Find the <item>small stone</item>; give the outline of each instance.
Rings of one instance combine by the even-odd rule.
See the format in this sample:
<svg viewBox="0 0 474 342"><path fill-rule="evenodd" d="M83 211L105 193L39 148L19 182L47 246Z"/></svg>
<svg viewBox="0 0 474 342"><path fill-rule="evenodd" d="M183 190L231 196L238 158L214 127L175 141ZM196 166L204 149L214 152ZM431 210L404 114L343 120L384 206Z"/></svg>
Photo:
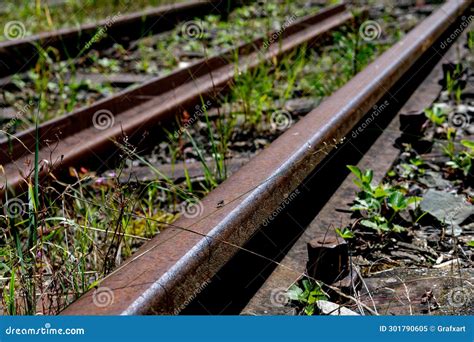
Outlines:
<svg viewBox="0 0 474 342"><path fill-rule="evenodd" d="M351 310L332 302L324 300L320 300L316 302L316 304L321 312L326 315L345 316L358 316L359 314Z"/></svg>
<svg viewBox="0 0 474 342"><path fill-rule="evenodd" d="M453 265L457 265L462 263L461 262L460 259L454 259L447 261L438 265L434 265L433 268L439 269L449 267Z"/></svg>
<svg viewBox="0 0 474 342"><path fill-rule="evenodd" d="M398 281L397 279L393 278L388 278L383 281L388 284L395 283Z"/></svg>

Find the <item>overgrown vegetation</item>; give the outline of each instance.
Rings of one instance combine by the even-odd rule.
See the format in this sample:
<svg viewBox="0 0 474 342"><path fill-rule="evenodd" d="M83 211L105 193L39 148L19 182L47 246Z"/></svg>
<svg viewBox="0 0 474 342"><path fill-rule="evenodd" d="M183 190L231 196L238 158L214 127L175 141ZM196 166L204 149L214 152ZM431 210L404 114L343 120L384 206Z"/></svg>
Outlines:
<svg viewBox="0 0 474 342"><path fill-rule="evenodd" d="M413 205L412 209L416 209L416 204L422 199L419 197L406 195L407 190L401 187L396 187L386 184L372 185L373 175L373 170L367 170L363 172L355 166L347 166L357 178L354 181L361 191L358 193L351 210L359 212L362 217L360 221L361 225L375 230L380 234L392 231L399 234L407 229L399 224L401 219L399 213L409 208Z"/></svg>
<svg viewBox="0 0 474 342"><path fill-rule="evenodd" d="M2 11L0 14L0 25L3 33L3 28L9 21L22 21L26 29L25 35L29 35L47 31L55 30L66 27L73 27L88 23L92 23L107 17L113 13L120 12L124 13L135 11L140 11L148 7L181 2L185 2L186 0L91 0L78 1L74 0L65 0L55 5L51 5L46 1L37 0L33 1L17 0L2 4ZM3 35L0 35L0 39L4 39Z"/></svg>
<svg viewBox="0 0 474 342"><path fill-rule="evenodd" d="M306 315L310 316L314 315L318 313L317 301L322 300L327 300L328 298L327 294L323 291L322 286L318 282L307 279L303 279L300 281L301 285L297 284L292 285L287 294L289 300L293 301L296 306L298 306L299 310Z"/></svg>
<svg viewBox="0 0 474 342"><path fill-rule="evenodd" d="M289 17L299 19L318 10L319 6L303 6L304 0L292 1L282 0L270 3L257 3L237 8L230 13L228 17L213 15L179 24L172 30L156 36L151 32L146 36L126 46L116 44L106 52L100 52L93 49L79 56L72 56L67 60L61 61L57 50L49 48L44 51L38 46L38 60L35 68L29 71L26 77L15 76L13 83L14 88L6 90L3 95L3 105L19 110L38 98L38 86L47 87L48 91L43 98L41 108L43 113L39 118L41 123L108 96L120 90L120 87L112 85L107 76L119 73L125 73L158 76L165 75L178 68L188 65L194 61L210 57L244 43L252 41L266 33L278 30ZM29 108L10 130L10 134L33 125L33 111ZM102 81L89 80L83 76L100 72Z"/></svg>
<svg viewBox="0 0 474 342"><path fill-rule="evenodd" d="M464 70L461 65L455 65L452 71L446 73L442 81L444 88L436 103L425 111L426 121L417 132L404 135L395 143L400 147L400 154L393 167L379 184L374 184L374 171L369 169L364 170L352 165L347 166L353 175L358 191L350 208L353 212L350 224L342 227L327 227L340 237L347 240L350 255L351 271L355 269L366 278L387 279L386 288L396 294L398 285L390 286L388 282L397 277L406 289L407 296L410 313L417 314L425 313L432 314L432 310L440 310L442 314L466 314L473 306L469 298L454 306L451 296L438 291L444 287L452 295L454 286L471 287L466 270L472 268L474 242L472 238L473 212L473 174L474 142L472 138L472 102L469 96L464 96L466 81L465 76L470 70ZM417 287L408 283L419 279L409 277L418 274L432 274L446 277L446 281L437 281L427 293L432 296L436 289L441 295L434 304L421 300L421 305L415 310L426 310L416 313L411 305L418 305L418 301L409 298L408 294ZM301 280L286 293L299 314L317 314L311 306L307 309L309 285L316 283L304 276L306 292L301 287ZM389 314L393 302L387 295L387 303L379 303L380 297L373 299L370 294L361 301L354 300L359 305L367 302L386 310L383 314ZM329 299L355 309L356 305L338 297L337 292L335 297ZM467 47L472 51L472 33L468 36ZM325 284L317 284L317 289L324 288ZM394 308L394 312L400 313L400 309ZM467 62L472 64L472 55ZM314 298L321 294L316 291Z"/></svg>
<svg viewBox="0 0 474 342"><path fill-rule="evenodd" d="M164 130L165 141L159 143L150 155L142 155L137 147L127 143L126 136L120 145L121 161L115 170L99 174L83 168L70 170L70 183L54 181L48 184L30 180L32 189L31 193L3 199L5 208L12 203L10 199L19 200L22 209L18 212L8 210L0 218L0 225L7 228L2 231L0 269L0 279L3 289L3 310L10 314L56 313L93 286L131 255L143 242L159 233L187 211L187 206L200 205L198 201L228 177L227 162L233 158L253 154L264 148L294 122L345 83L387 48L388 44L378 44L360 40L356 29L349 28L334 35L332 45L317 51L303 48L281 59L263 63L255 69L240 73L226 97L212 100L212 109L205 105L205 98L198 106L199 113L184 112L175 125ZM32 78L39 94L55 93L64 98L64 103L41 96L39 116L29 121L37 123L54 116L51 105L69 111L83 86L72 87L66 82L51 81L52 76L63 80L63 75L55 75L54 51L47 51ZM385 209L375 229L397 230L398 214L409 206L409 198L401 188L386 190L384 197L375 197ZM303 303L307 314L315 313L315 301L325 296L318 284L302 283L301 291L294 289L295 299ZM119 67L115 61L93 54L94 67L101 72L113 72ZM141 181L132 177L130 171L137 166L147 167L154 175L153 181ZM184 167L185 179L176 180L160 170L163 164ZM302 100L312 100L311 106L302 111L288 109L288 102ZM203 175L191 178L187 165L192 162L200 163ZM208 18L210 25L204 32L211 33L214 27L219 27L218 32L226 31L216 19ZM149 70L155 56L142 59L140 68ZM256 13L239 13L243 26ZM283 125L274 119L274 112L285 113ZM255 26L252 33L266 32L271 21L266 18L264 31ZM231 39L220 39L219 47L232 43ZM139 47L143 55L151 51L144 44ZM270 12L262 17L275 16L275 8L270 6ZM297 4L287 0L284 5L291 9ZM44 163L36 160L34 168L45 167ZM199 40L194 44L207 47L206 43ZM368 192L372 197L374 191L381 191L370 188ZM122 47L121 56L128 54ZM342 234L349 234L347 230L341 229ZM162 49L168 46L158 42ZM47 165L53 171L55 165ZM174 43L178 46L181 38Z"/></svg>
<svg viewBox="0 0 474 342"><path fill-rule="evenodd" d="M168 142L160 145L156 154L170 156L160 162L178 165L193 160L201 163L204 177L199 180L193 179L187 174L185 181L177 183L160 172L159 168L135 152L136 147L121 145L123 163L115 171L99 176L85 169L69 171L74 182L53 187L45 187L43 183L38 199L38 241L29 248L22 241L31 240L25 213L15 217L8 215L2 216L2 225L9 227L3 233L4 244L2 248L2 278L5 286L4 307L11 314L34 313L34 309L47 312L56 312L96 284L99 279L119 265L144 241L152 237L174 222L179 215L186 212L186 206L193 205L227 177L226 160L236 154L238 142L248 140L250 136L271 141L281 132L271 127L271 114L278 108L275 104L302 97L325 97L342 85L353 75L353 70L344 66L353 64L351 60L344 59L345 42L354 35L347 32L348 38L340 34L335 36L336 46L320 54L302 49L278 62L265 63L256 69L240 74L227 98L228 102L221 103L217 114L209 112L203 101L198 122L187 128L177 126L167 131ZM128 160L135 160L155 173L157 180L138 184L131 179L123 181L122 171ZM327 68L343 69L348 71L327 79ZM20 255L28 255L29 272L18 266L26 263ZM13 285L16 294L15 298L6 296ZM38 89L49 90L47 82L38 84ZM175 131L185 132L176 136ZM49 108L42 102L42 108ZM228 113L227 108L235 109Z"/></svg>

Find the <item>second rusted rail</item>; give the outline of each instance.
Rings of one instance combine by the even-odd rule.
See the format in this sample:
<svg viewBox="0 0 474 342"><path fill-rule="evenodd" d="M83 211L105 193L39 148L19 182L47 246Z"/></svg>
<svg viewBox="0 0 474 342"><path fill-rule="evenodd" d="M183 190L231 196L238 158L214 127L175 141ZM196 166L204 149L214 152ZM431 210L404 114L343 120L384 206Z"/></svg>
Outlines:
<svg viewBox="0 0 474 342"><path fill-rule="evenodd" d="M186 68L175 72L167 76L155 78L135 88L127 90L66 115L41 124L38 129L39 143L39 160L46 160L52 165L62 168L98 158L103 164L107 164L110 155L116 147L113 141L118 140L125 134L131 139L151 130L158 124L177 115L185 109L201 103L201 98L210 98L213 106L217 104L215 98L219 90L228 86L235 76L236 68L233 58L236 52L240 55L238 67L241 70L254 67L266 60L286 54L306 44L313 45L334 30L354 19L344 5L336 5L309 16L302 18L286 28L281 35L281 41L277 41L265 48L266 36L220 55L197 62ZM0 184L7 184L14 189L21 189L25 184L24 177L31 173L27 166L32 164L36 141L36 130L33 128L22 132L7 140L0 141L0 162L4 167L5 171L4 175L0 174ZM101 116L110 121L104 125L100 122ZM43 169L42 176L49 170Z"/></svg>
<svg viewBox="0 0 474 342"><path fill-rule="evenodd" d="M434 55L438 47L432 46L470 6L470 0L451 0L420 24L405 37L279 138L275 142L208 195L202 202L204 208L202 216L196 219L182 218L176 222L175 228L169 228L145 245L124 265L99 285L114 292L114 302L106 307L98 307L93 304L94 291L89 292L63 312L69 315L86 314L101 315L172 314L181 311L200 289L239 249L259 228L262 223L324 158L333 147L333 143L342 139L376 102L381 99L391 87L404 77L410 69L430 49Z"/></svg>

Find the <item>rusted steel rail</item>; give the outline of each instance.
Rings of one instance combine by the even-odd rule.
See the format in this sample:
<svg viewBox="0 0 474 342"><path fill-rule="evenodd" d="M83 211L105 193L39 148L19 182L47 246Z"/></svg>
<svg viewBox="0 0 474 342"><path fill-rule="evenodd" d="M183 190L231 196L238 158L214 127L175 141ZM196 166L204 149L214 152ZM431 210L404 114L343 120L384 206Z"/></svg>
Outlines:
<svg viewBox="0 0 474 342"><path fill-rule="evenodd" d="M186 2L161 6L156 8L128 14L120 13L111 13L109 17L94 24L88 24L75 28L67 28L34 35L20 39L0 41L0 78L15 74L26 70L36 63L37 46L45 47L49 46L57 49L62 57L75 56L84 50L87 43L98 33L101 28L106 28L107 34L94 41L94 48L101 49L112 45L117 42L121 43L139 38L145 33L157 33L166 31L171 29L179 22L214 13L228 13L231 9L240 5L244 1L200 0L194 0Z"/></svg>
<svg viewBox="0 0 474 342"><path fill-rule="evenodd" d="M316 279L321 280L330 285L339 274L333 274L329 281L321 278L327 274L331 275L325 268L330 264L340 260L342 253L334 247L344 246L345 242L340 236L335 233L335 228L347 226L353 221L352 212L341 210L359 190L353 181L355 177L348 173L344 180L305 230L305 232L294 244L282 260L280 265L293 265L291 269L278 265L240 314L247 315L284 315L291 314L292 308L284 305L275 305L272 301L277 290L284 290L289 288L303 275L311 272L308 266L313 267L318 275L312 275ZM414 116L421 114L424 118L424 109L430 107L437 98L442 89L440 81L443 77L443 66L447 61L456 60L460 45L455 43L443 56L439 55L440 60L399 110L395 104L385 106L379 116L387 116L391 121L376 140L355 165L361 169L369 169L374 171L373 183L377 184L381 182L393 165L400 153L400 142L396 140L405 135L407 124L419 121ZM329 251L334 250L334 254L328 253L324 256L318 255L311 257L307 246L311 239L318 239L322 245L327 247ZM380 121L371 122L366 131L380 131ZM357 134L351 138L350 144L356 144L361 137L357 135L358 130L352 130ZM402 102L401 98L395 94L396 102ZM418 76L422 77L424 70L420 70ZM406 311L400 314L409 314L408 305ZM390 116L391 112L396 112L394 116ZM412 120L405 119L411 115ZM334 286L339 287L337 281ZM370 308L372 303L367 303ZM427 68L432 67L428 63Z"/></svg>
<svg viewBox="0 0 474 342"><path fill-rule="evenodd" d="M202 200L203 214L199 219L180 218L174 227L166 230L142 247L134 257L100 284L114 292L114 302L106 307L98 307L93 304L94 292L89 292L63 312L68 315L87 314L105 315L110 314L132 315L139 314L172 314L181 311L200 289L239 249L259 228L264 221L324 158L326 152L330 151L334 140L338 141L348 134L353 127L386 92L406 75L407 71L429 50L436 54L436 47L431 47L472 3L467 0L450 0L413 30L405 37L299 122Z"/></svg>
<svg viewBox="0 0 474 342"><path fill-rule="evenodd" d="M334 228L348 226L353 220L350 211L339 210L359 190L354 183L355 176L349 173L345 179L306 229L305 234L298 239L282 260L281 265L293 265L293 270L281 266L277 266L270 276L260 288L241 313L245 315L283 315L288 314L292 311L292 307L272 304L272 293L279 289L284 290L289 288L303 274L307 274L311 271L305 267L306 261L312 259L307 250L307 245L310 239L318 238L332 247L329 243L331 239L337 239L337 244L345 244L344 240L334 232ZM362 169L369 169L374 171L373 183L377 184L383 180L387 173L393 166L400 154L400 147L405 135L411 140L421 132L408 126L413 125L417 129L421 117L425 118L424 110L432 106L442 91L443 87L440 82L443 78L443 70L447 63L460 63L463 59L463 49L460 42L456 41L443 56L444 50L437 54L433 55L433 60L440 59L432 69L429 62L427 66L428 75L409 96L407 102L401 102L401 98L395 95L396 100L404 104L400 109L392 105L384 107L382 115L396 112L390 122L367 152L363 154L356 166ZM391 300L385 300L377 311L386 314L389 308L393 314L409 315L412 309L411 304L402 306L392 305ZM320 280L325 270L324 257L317 256L314 266L319 267L319 274L312 277ZM414 285L409 283L403 285L408 287L411 298L421 298L423 293L412 294L421 288L413 289ZM380 131L380 121L370 122L371 127L366 129ZM341 254L332 255L328 253L328 257L334 262L340 258ZM356 135L351 138L351 144L356 144L360 137ZM370 287L371 278L364 278L365 285ZM367 300L367 305L371 308L374 302ZM419 70L418 76L423 76L424 70ZM421 287L422 291L426 291L426 287ZM366 291L364 287L362 294Z"/></svg>
<svg viewBox="0 0 474 342"><path fill-rule="evenodd" d="M220 55L194 63L188 67L164 77L155 78L136 88L124 91L82 109L40 125L38 130L40 149L40 160L47 160L63 168L99 156L105 160L116 147L112 140L120 140L124 133L131 139L153 129L154 125L174 117L185 109L200 103L202 98L210 98L213 106L217 91L228 86L235 76L236 66L233 60L236 50L230 50ZM239 61L240 70L257 66L264 60L283 55L305 44L314 45L332 31L351 21L353 17L346 9L345 5L336 5L296 21L281 33L281 41L275 42L266 49L264 45L267 38L263 37L236 49L240 56ZM0 174L0 183L7 183L11 188L20 189L24 182L19 170L25 175L25 165L31 165L32 151L34 151L36 139L35 129L29 129L16 135L14 139L0 141L0 164L4 165L5 172L3 181ZM94 126L94 117L104 112L113 123L101 130ZM44 175L48 170L42 170Z"/></svg>

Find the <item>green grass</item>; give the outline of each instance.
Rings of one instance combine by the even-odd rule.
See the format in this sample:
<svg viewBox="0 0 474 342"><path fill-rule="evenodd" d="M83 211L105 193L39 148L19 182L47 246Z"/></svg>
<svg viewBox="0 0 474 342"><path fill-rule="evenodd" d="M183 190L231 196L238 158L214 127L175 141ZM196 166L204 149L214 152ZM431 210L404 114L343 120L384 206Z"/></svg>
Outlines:
<svg viewBox="0 0 474 342"><path fill-rule="evenodd" d="M0 25L3 33L3 28L9 21L21 21L24 25L26 30L25 34L29 35L66 27L75 27L82 24L91 23L101 20L118 12L123 14L127 12L140 11L149 7L173 3L186 2L186 0L83 0L68 0L64 5L50 6L44 1L37 0L33 1L27 0L21 1L11 1L2 5L4 12L0 17ZM2 33L0 40L5 38Z"/></svg>
<svg viewBox="0 0 474 342"><path fill-rule="evenodd" d="M276 110L275 103L284 103L293 98L307 97L319 99L325 98L341 87L359 71L371 62L375 57L383 52L388 46L377 47L369 42L357 42L357 35L347 31L334 33L334 46L319 53L304 47L298 50L279 61L266 62L253 69L238 76L228 98L239 110L232 115L243 115L246 123L246 128L253 129L260 127L265 123L269 122L271 114ZM358 60L356 69L353 68L353 59ZM358 51L354 49L355 44L359 44Z"/></svg>
<svg viewBox="0 0 474 342"><path fill-rule="evenodd" d="M272 61L239 75L227 97L227 106L238 109L229 112L219 111L217 117L210 115L202 100L203 113L191 127L176 126L167 133L166 152L169 163L178 164L190 159L201 163L205 179L191 180L188 174L184 182L176 183L167 177L132 146L120 146L124 160L111 177L102 178L87 170L70 170L73 181L55 188L43 184L40 188L36 179L32 178L29 197L18 197L29 204L29 213L19 217L0 216L0 224L3 228L0 249L0 280L3 290L3 308L10 314L30 314L37 310L55 313L89 289L132 254L142 243L170 225L181 215L183 203L199 200L228 177L225 162L231 155L233 143L243 138L252 140L261 137L271 140L281 134L269 128L270 115L277 109L275 104L300 97L324 98L348 81L354 73L353 58L347 58L347 52L355 42L356 36L350 31L335 35L334 45L318 53L303 48L277 62ZM136 185L119 180L127 161L133 160L148 167L159 176L159 180ZM360 46L356 55L359 71L387 47L375 47L368 42L366 46ZM47 88L47 84L39 83L38 89ZM181 135L174 134L180 128ZM36 161L36 171L40 161Z"/></svg>
<svg viewBox="0 0 474 342"><path fill-rule="evenodd" d="M87 51L79 63L71 63L76 56L71 56L71 60L61 61L57 50L48 47L45 51L38 47L39 56L36 66L28 72L27 80L15 77L14 82L20 91L5 91L4 95L5 103L18 110L37 98L38 88L47 89L41 105L40 123L58 117L75 109L92 103L117 91L107 82L101 85L86 81L77 81L76 72L110 74L125 72L157 76L167 74L179 66L182 54L196 54L202 58L207 58L242 43L252 41L263 34L277 29L290 15L304 16L317 11L318 7L304 7L305 0L291 1L281 1L259 5L254 4L237 8L226 18L216 15L209 15L203 18L193 20L202 32L200 39L192 39L183 32L183 24L161 36L158 42L150 43L147 36L138 42L136 50L128 50L119 44L115 44L113 57L100 55L96 50ZM22 116L17 125L10 128L9 133L30 127L34 124L34 112L30 110ZM133 53L138 54L132 59L127 58Z"/></svg>

